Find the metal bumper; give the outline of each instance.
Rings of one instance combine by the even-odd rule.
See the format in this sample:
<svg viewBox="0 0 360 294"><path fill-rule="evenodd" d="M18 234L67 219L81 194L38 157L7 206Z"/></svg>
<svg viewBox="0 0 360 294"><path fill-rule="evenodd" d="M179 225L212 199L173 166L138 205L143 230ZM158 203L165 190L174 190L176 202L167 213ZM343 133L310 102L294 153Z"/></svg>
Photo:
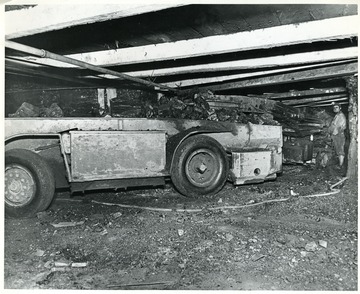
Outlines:
<svg viewBox="0 0 360 294"><path fill-rule="evenodd" d="M272 153L269 149L269 151L262 151L240 152L232 152L232 164L230 172L230 179L234 185L240 185L250 183L260 183L272 179L276 179L276 172L274 172L272 165Z"/></svg>

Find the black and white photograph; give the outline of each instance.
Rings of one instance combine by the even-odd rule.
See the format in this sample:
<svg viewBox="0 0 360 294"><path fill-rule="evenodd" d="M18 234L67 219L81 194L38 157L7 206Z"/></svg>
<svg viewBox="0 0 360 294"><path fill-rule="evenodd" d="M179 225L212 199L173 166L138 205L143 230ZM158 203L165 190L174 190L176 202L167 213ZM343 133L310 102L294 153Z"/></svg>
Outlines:
<svg viewBox="0 0 360 294"><path fill-rule="evenodd" d="M111 291L132 290L335 291L358 291L358 34L359 22L357 1L269 2L105 1L10 1L1 1L3 31L2 74L4 151L3 196L3 248L2 252L3 290L106 290Z"/></svg>

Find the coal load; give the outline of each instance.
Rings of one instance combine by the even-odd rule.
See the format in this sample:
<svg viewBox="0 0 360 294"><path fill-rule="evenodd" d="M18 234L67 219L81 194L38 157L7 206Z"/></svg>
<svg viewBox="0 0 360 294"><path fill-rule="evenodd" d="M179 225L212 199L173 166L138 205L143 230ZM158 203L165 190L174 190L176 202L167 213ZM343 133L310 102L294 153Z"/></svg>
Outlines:
<svg viewBox="0 0 360 294"><path fill-rule="evenodd" d="M218 107L211 105L216 97L210 91L201 93L189 92L181 95L169 97L167 96L162 96L155 102L146 101L142 107L141 114L142 117L151 118L167 118L199 120L208 120L225 122L234 122L244 124L250 122L254 124L279 125L281 124L277 121L276 121L271 113L265 109L255 109L247 110L240 104L225 105L224 107Z"/></svg>

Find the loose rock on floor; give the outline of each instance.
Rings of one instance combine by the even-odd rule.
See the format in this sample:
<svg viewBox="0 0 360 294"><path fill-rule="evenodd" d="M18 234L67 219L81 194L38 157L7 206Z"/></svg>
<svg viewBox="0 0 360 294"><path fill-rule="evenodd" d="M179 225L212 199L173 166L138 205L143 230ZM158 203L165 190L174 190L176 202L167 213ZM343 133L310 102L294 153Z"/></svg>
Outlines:
<svg viewBox="0 0 360 294"><path fill-rule="evenodd" d="M5 219L5 288L16 289L168 289L183 290L188 289L279 290L357 290L357 183L345 183L340 193L326 197L306 198L301 196L327 192L328 183L335 184L342 176L328 170L317 170L312 166L284 166L283 175L274 181L261 184L235 187L228 183L218 195L208 199L192 199L181 196L169 185L160 189L139 189L117 192L89 193L84 196L74 196L71 200L68 192L58 193L57 198L49 210L31 219ZM161 208L203 209L199 212L156 211L101 205L90 200L102 202ZM245 205L251 201L258 203L269 200L289 197L289 186L299 195L284 202L274 202L238 209L208 209L210 208ZM72 226L52 226L66 223Z"/></svg>

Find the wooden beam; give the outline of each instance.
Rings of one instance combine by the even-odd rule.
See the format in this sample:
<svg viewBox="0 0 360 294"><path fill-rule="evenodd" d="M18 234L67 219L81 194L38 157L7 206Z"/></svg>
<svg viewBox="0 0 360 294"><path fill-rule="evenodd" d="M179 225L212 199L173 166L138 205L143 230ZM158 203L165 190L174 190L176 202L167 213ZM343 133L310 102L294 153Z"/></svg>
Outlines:
<svg viewBox="0 0 360 294"><path fill-rule="evenodd" d="M333 99L329 99L325 101L317 101L317 102L301 104L297 105L293 105L293 107L301 107L308 106L308 107L312 106L316 106L320 105L329 104L329 105L334 102L340 103L341 102L348 101L348 97L343 97L341 98Z"/></svg>
<svg viewBox="0 0 360 294"><path fill-rule="evenodd" d="M312 105L308 106L313 108L316 107L323 107L330 106L333 104L329 102L329 103L324 104ZM349 104L348 102L339 102L338 104L342 105ZM296 106L297 109L299 106Z"/></svg>
<svg viewBox="0 0 360 294"><path fill-rule="evenodd" d="M111 70L101 67L90 64L86 62L81 61L64 56L44 50L40 50L36 48L18 43L11 41L5 40L5 47L11 49L12 49L34 55L35 56L44 56L48 58L75 65L81 68L87 69L104 74L110 74L115 76L121 79L131 81L140 84L145 85L148 87L152 87L157 90L165 89L176 93L176 90L153 82L142 79L136 78Z"/></svg>
<svg viewBox="0 0 360 294"><path fill-rule="evenodd" d="M23 74L23 73L32 75L32 77L39 76L47 79L52 78L54 79L66 81L74 83L78 83L86 85L90 85L94 86L95 84L88 81L76 77L72 77L55 74L52 74L31 68L14 66L11 65L11 62L7 61L6 63L5 72L10 71L11 71L11 73L16 75L18 73Z"/></svg>
<svg viewBox="0 0 360 294"><path fill-rule="evenodd" d="M350 62L352 63L337 65L329 66L324 68L310 69L289 73L279 74L274 75L265 77L256 78L234 82L226 83L219 85L211 85L200 87L198 89L210 90L215 92L225 90L241 88L245 88L261 86L266 86L285 83L298 82L320 79L351 75L357 73L358 66L358 62Z"/></svg>
<svg viewBox="0 0 360 294"><path fill-rule="evenodd" d="M330 103L335 102L344 101L348 101L349 97L345 96L347 97L332 98L325 101L320 101L311 103L308 105L312 105L321 104L325 102L332 102Z"/></svg>
<svg viewBox="0 0 360 294"><path fill-rule="evenodd" d="M343 39L357 36L357 16L346 16L303 23L286 25L255 30L226 35L214 36L206 37L198 39L185 40L169 43L156 44L130 48L73 54L68 56L74 59L85 61L94 65L109 66L151 62L165 60L172 60L193 57L261 49L321 41ZM64 67L72 67L68 65L47 59L38 58L35 62L48 65Z"/></svg>
<svg viewBox="0 0 360 294"><path fill-rule="evenodd" d="M338 60L357 58L358 54L358 50L357 47L348 47L350 48L345 48L329 50L292 54L258 58L253 58L241 60L213 63L202 64L187 66L167 68L155 69L139 71L126 72L127 74L138 77L157 77L174 75L196 73L223 71L237 70L254 69L285 66L304 64L319 62L326 62Z"/></svg>
<svg viewBox="0 0 360 294"><path fill-rule="evenodd" d="M224 82L233 80L250 78L260 76L276 74L283 72L288 72L305 69L312 68L317 68L322 67L333 64L344 63L344 61L336 61L336 62L320 64L300 66L288 68L278 69L271 70L246 73L232 75L218 76L214 77L191 79L174 81L172 82L164 83L162 84L173 88L178 87L187 87L213 83Z"/></svg>
<svg viewBox="0 0 360 294"><path fill-rule="evenodd" d="M126 17L151 12L157 11L173 7L183 6L183 4L170 5L160 4L156 5L132 4L127 3L121 4L92 4L83 5L75 4L42 4L26 9L9 11L5 13L5 31L6 39L10 39L33 35L35 34L57 30L74 26L99 22Z"/></svg>
<svg viewBox="0 0 360 294"><path fill-rule="evenodd" d="M143 70L138 71L122 72L128 75L141 78L167 76L183 74L199 73L221 71L253 69L286 66L322 62L326 62L338 60L343 60L357 58L358 54L358 50L357 47L351 47L347 48L344 48L328 50L291 54L258 58L253 58L223 62L211 63L177 67ZM98 75L99 77L111 79L115 77L109 75ZM43 66L40 64L30 64L33 66L38 67Z"/></svg>
<svg viewBox="0 0 360 294"><path fill-rule="evenodd" d="M345 93L347 92L346 88L342 87L336 87L332 88L320 88L305 90L298 91L298 90L282 93L265 93L261 95L254 95L255 97L271 99L298 98L300 97L313 96L328 95L340 93Z"/></svg>
<svg viewBox="0 0 360 294"><path fill-rule="evenodd" d="M232 75L219 76L204 78L197 78L182 80L175 81L164 83L162 84L171 87L186 87L219 82L224 82L232 80L249 78L264 75L268 75L283 72L287 72L309 68L323 67L323 66L340 63L349 62L347 61L337 61L333 62L311 65L305 65L301 66L282 69L278 69L263 71L259 71L255 72ZM116 77L111 75L98 75L98 77L110 79L116 79ZM134 76L138 77L135 72L127 72L126 74ZM346 91L344 87L344 91Z"/></svg>
<svg viewBox="0 0 360 294"><path fill-rule="evenodd" d="M346 93L342 94L334 95L327 95L319 97L305 98L304 99L300 98L295 99L291 100L282 100L281 102L287 105L296 105L304 103L308 103L322 101L332 99L342 98L347 97Z"/></svg>

